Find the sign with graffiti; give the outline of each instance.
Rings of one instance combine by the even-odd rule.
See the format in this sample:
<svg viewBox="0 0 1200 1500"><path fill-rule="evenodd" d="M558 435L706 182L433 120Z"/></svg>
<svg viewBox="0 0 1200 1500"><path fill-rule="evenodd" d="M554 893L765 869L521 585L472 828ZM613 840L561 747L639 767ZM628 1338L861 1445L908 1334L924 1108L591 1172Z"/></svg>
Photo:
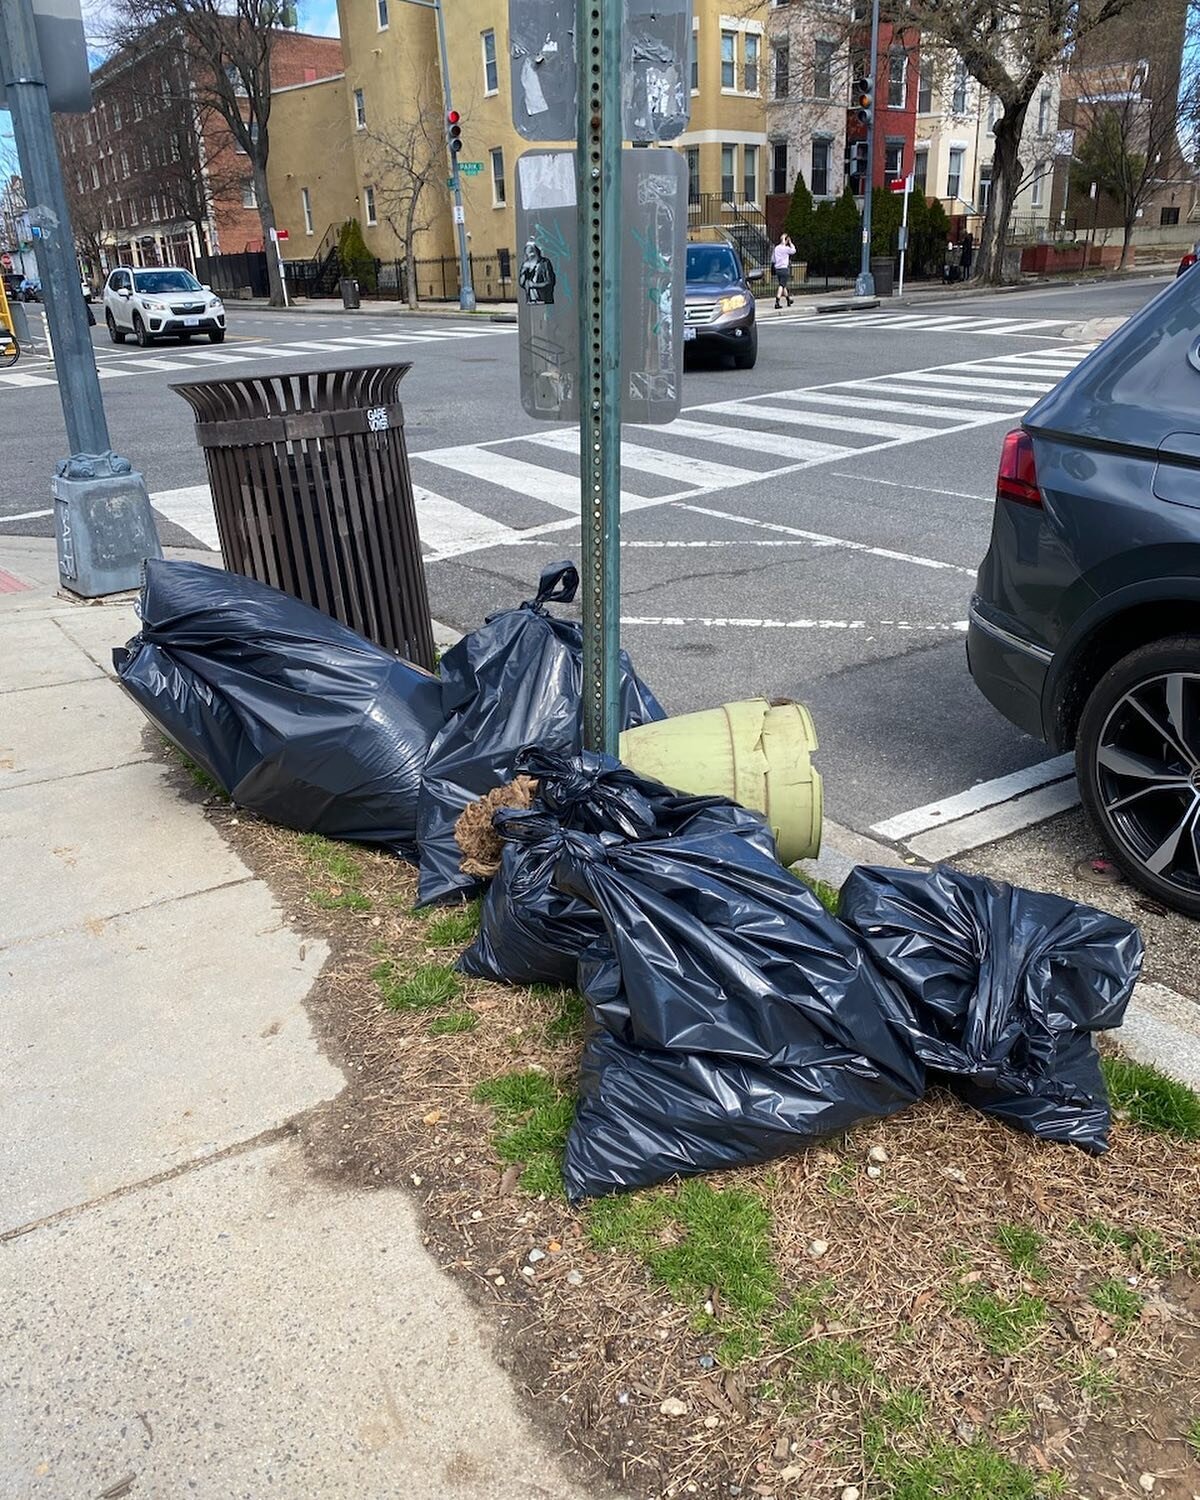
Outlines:
<svg viewBox="0 0 1200 1500"><path fill-rule="evenodd" d="M624 0L622 39L622 109L624 138L643 144L673 140L687 128L690 112L690 53L692 34L692 0ZM512 116L515 128L524 139L542 142L567 142L577 138L578 78L575 38L577 19L575 0L510 0L509 17Z"/></svg>
<svg viewBox="0 0 1200 1500"><path fill-rule="evenodd" d="M677 151L628 149L622 153L622 220L624 229L621 271L621 421L656 425L674 420L680 411L683 315L687 226L687 167ZM530 416L553 421L579 421L579 314L578 293L579 216L575 153L571 151L530 151L518 159L516 214L518 253L517 277L520 383L523 407Z"/></svg>

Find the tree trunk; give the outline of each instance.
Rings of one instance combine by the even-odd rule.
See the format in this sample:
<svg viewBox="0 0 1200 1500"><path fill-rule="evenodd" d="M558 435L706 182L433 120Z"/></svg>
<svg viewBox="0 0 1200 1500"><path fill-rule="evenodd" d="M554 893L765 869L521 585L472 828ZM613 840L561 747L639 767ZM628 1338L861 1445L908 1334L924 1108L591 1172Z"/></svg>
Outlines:
<svg viewBox="0 0 1200 1500"><path fill-rule="evenodd" d="M1122 250L1119 265L1120 270L1127 270L1134 261L1132 241L1132 235L1135 224L1135 220L1130 219L1123 225L1123 235Z"/></svg>
<svg viewBox="0 0 1200 1500"><path fill-rule="evenodd" d="M271 307L283 307L285 303L278 248L273 238L273 232L276 226L274 212L268 188L265 168L256 159L252 168L267 268Z"/></svg>
<svg viewBox="0 0 1200 1500"><path fill-rule="evenodd" d="M404 239L408 305L410 310L417 311L419 305L416 270L414 237L418 202L423 182L415 182L407 207L405 235Z"/></svg>
<svg viewBox="0 0 1200 1500"><path fill-rule="evenodd" d="M1004 113L997 121L995 126L992 187L976 263L978 280L996 285L1004 283L1004 251L1007 244L1012 211L1022 174L1019 150L1028 104L1027 99L1023 102L1005 102Z"/></svg>

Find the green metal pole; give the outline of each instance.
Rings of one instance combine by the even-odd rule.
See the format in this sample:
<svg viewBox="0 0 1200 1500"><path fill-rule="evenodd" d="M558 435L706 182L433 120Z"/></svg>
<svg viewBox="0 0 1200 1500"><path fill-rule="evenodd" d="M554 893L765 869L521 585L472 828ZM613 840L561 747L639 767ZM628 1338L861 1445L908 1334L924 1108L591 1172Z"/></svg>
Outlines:
<svg viewBox="0 0 1200 1500"><path fill-rule="evenodd" d="M623 6L611 0L579 0L576 40L579 70L580 298L581 516L582 527L584 680L583 726L585 747L616 755L619 735L620 479L620 247L622 108L620 80Z"/></svg>

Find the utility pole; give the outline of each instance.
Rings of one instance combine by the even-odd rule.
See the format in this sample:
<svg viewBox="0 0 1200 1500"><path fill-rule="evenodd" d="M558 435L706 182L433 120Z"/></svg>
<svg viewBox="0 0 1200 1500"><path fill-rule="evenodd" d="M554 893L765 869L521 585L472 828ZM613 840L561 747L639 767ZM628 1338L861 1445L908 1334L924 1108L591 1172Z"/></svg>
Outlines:
<svg viewBox="0 0 1200 1500"><path fill-rule="evenodd" d="M874 280L870 268L872 228L872 200L876 113L878 93L878 44L880 17L880 0L872 0L869 66L868 64L869 102L866 107L867 121L866 152L867 156L862 217L862 237L860 271L855 288L856 295L869 297L875 294Z"/></svg>
<svg viewBox="0 0 1200 1500"><path fill-rule="evenodd" d="M47 324L54 350L58 386L71 456L60 463L51 487L54 499L60 578L67 589L89 597L137 587L144 558L162 556L143 479L126 459L113 454L105 416L52 121L50 98L31 0L0 0L0 77L12 118L31 229L36 240Z"/></svg>

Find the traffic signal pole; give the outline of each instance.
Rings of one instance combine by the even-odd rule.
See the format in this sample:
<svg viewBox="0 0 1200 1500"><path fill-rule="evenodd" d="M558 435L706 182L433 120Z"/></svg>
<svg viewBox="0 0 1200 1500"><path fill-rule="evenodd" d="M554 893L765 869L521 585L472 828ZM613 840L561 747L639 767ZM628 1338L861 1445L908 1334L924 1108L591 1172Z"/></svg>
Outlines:
<svg viewBox="0 0 1200 1500"><path fill-rule="evenodd" d="M860 271L855 287L856 295L871 297L875 291L874 280L870 268L872 229L872 198L874 166L875 131L879 76L878 46L880 18L880 0L872 0L869 76L870 84L870 101L867 111L867 153L862 220L862 237Z"/></svg>
<svg viewBox="0 0 1200 1500"><path fill-rule="evenodd" d="M458 158L458 152L451 150L449 154L452 185L453 209L458 251L460 278L460 309L465 312L475 311L476 303L468 246ZM444 108L448 117L455 113L451 93L451 86L442 1L434 0L433 7L436 15Z"/></svg>

